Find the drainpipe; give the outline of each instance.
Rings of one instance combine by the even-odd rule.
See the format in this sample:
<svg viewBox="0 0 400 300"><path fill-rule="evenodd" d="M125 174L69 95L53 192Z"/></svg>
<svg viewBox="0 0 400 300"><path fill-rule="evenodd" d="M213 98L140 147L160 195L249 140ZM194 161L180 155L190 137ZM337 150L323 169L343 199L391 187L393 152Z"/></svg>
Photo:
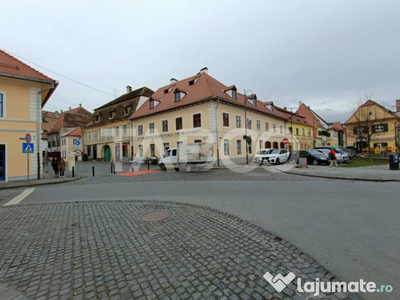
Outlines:
<svg viewBox="0 0 400 300"><path fill-rule="evenodd" d="M40 99L41 97L41 93L55 89L55 82L51 82L51 87L47 89L42 90L38 92L37 93L37 129L36 133L37 139L37 156L38 172L37 174L38 178L36 179L40 179L41 166L40 153L40 149L41 137L40 133L41 117L41 103Z"/></svg>
<svg viewBox="0 0 400 300"><path fill-rule="evenodd" d="M218 127L218 118L217 109L220 102L220 98L218 98L217 106L216 106L215 110L216 126L216 137L217 153L217 162L218 166L220 166L219 159L219 144Z"/></svg>

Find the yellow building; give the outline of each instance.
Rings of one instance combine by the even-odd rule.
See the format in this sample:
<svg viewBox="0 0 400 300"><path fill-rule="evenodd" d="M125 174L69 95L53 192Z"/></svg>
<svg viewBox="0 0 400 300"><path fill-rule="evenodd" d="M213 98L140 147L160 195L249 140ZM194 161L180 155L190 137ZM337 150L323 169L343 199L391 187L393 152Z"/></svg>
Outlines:
<svg viewBox="0 0 400 300"><path fill-rule="evenodd" d="M364 152L370 148L377 152L382 150L393 151L398 151L398 136L397 127L400 122L400 103L398 103L397 108L398 111L394 112L369 99L357 109L354 113L345 123L347 142L346 141L347 146L357 147L359 152Z"/></svg>
<svg viewBox="0 0 400 300"><path fill-rule="evenodd" d="M88 126L84 127L84 151L88 156L89 159L96 160L100 160L108 162L112 160L128 160L132 158L132 140L131 125L129 118L154 92L146 87L132 91L131 87L127 85L127 93L100 107L95 109L92 122Z"/></svg>
<svg viewBox="0 0 400 300"><path fill-rule="evenodd" d="M238 93L235 85L227 86L208 75L208 69L204 68L197 75L181 80L172 79L169 85L160 88L132 115L133 141L135 158L160 157L167 149L177 147L178 143L213 143L215 162L228 164L234 162L245 161L247 151L250 158L261 148L283 148L282 140L285 134L285 118L269 104L258 100L256 95L245 95ZM251 142L247 149L244 135L251 136Z"/></svg>
<svg viewBox="0 0 400 300"><path fill-rule="evenodd" d="M286 127L286 137L289 142L288 147L289 151L304 150L308 149L313 148L313 128L312 124L308 123L305 117L298 114L299 113L294 113L287 110L286 107L282 109L282 108L277 107L277 111L278 110L287 118Z"/></svg>
<svg viewBox="0 0 400 300"><path fill-rule="evenodd" d="M0 49L0 181L23 180L29 178L36 178L40 177L41 171L42 150L41 143L41 110L53 93L57 86L58 82L37 71L10 55ZM23 143L27 143L25 136L29 139L29 135L31 138L30 145L24 145L25 152L31 152L33 145L33 153L29 154L23 153Z"/></svg>

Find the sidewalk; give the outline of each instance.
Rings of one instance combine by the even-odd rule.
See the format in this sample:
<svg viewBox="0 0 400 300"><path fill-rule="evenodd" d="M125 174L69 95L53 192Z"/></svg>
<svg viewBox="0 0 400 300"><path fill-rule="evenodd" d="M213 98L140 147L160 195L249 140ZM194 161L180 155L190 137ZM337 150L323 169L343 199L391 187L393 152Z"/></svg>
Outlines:
<svg viewBox="0 0 400 300"><path fill-rule="evenodd" d="M0 190L7 189L12 189L24 187L41 186L43 185L58 184L74 181L81 179L83 177L66 177L62 178L48 178L37 180L39 179L27 180L14 181L4 182L0 182Z"/></svg>
<svg viewBox="0 0 400 300"><path fill-rule="evenodd" d="M326 166L322 166L320 165L316 166L312 165L307 168L297 168L292 164L285 164L274 167L278 170L285 173L304 176L329 178L336 179L352 180L369 181L380 181L384 182L389 181L400 181L400 170L389 170L389 165L381 165L375 166L365 167L343 168L345 167L333 168L331 169Z"/></svg>

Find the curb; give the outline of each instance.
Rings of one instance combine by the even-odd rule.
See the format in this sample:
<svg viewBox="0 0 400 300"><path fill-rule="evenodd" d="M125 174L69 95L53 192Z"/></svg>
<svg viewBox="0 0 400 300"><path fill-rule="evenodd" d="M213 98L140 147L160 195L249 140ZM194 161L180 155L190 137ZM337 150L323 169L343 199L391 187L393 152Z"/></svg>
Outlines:
<svg viewBox="0 0 400 300"><path fill-rule="evenodd" d="M81 179L85 177L78 176L80 177L78 177L66 180L61 181L45 182L41 182L29 184L24 182L19 185L11 186L6 186L2 187L0 184L0 190L12 189L23 188L38 186L49 185L54 185L66 183L76 181Z"/></svg>
<svg viewBox="0 0 400 300"><path fill-rule="evenodd" d="M302 174L293 172L285 171L276 168L276 170L277 170L283 173L300 176L305 176L309 177L322 178L332 179L343 180L357 181L376 182L400 182L400 179L383 179L373 178L375 179L369 178L350 178L346 177L330 176L317 175L309 174Z"/></svg>

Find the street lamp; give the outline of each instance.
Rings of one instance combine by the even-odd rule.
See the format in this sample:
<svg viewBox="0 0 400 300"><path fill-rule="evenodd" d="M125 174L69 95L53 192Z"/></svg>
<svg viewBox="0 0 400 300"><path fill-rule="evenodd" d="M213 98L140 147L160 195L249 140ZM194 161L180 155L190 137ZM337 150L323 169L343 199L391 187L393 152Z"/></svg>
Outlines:
<svg viewBox="0 0 400 300"><path fill-rule="evenodd" d="M245 134L244 138L246 141L246 164L248 164L248 157L249 143L251 143L251 137L248 137L247 132L247 94L248 92L252 93L249 95L253 95L254 93L250 90L248 90L244 89L244 93L245 107L244 111L245 113Z"/></svg>

